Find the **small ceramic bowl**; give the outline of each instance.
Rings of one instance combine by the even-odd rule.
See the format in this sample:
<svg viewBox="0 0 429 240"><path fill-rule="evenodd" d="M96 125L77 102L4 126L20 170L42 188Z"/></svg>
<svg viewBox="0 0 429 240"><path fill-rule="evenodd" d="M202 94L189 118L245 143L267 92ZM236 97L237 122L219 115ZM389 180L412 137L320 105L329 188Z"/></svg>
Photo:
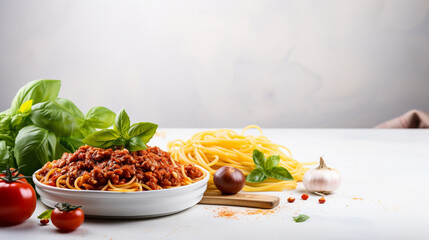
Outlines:
<svg viewBox="0 0 429 240"><path fill-rule="evenodd" d="M157 190L137 192L113 192L94 190L78 190L59 188L40 183L33 174L33 179L38 193L42 202L49 207L54 208L58 202L67 202L74 205L80 205L86 216L101 218L119 218L123 219L146 218L162 216L176 213L182 211L195 205L201 200L206 189L210 175L205 169L199 168L206 173L206 177L198 182L189 185L168 189Z"/></svg>

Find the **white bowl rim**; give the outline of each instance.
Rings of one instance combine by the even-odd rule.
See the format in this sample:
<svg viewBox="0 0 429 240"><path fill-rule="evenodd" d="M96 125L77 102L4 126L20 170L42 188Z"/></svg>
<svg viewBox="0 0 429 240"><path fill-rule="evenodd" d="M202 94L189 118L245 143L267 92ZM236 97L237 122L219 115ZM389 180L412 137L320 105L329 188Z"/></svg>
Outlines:
<svg viewBox="0 0 429 240"><path fill-rule="evenodd" d="M73 192L77 193L100 194L111 194L115 195L120 194L131 194L140 195L138 194L145 195L156 194L164 192L174 192L183 190L189 188L195 187L201 185L207 184L208 181L210 177L210 173L205 169L202 167L198 165L194 164L195 166L199 168L206 173L205 177L199 181L188 185L170 188L168 189L152 190L146 191L124 192L107 191L95 190L79 190L63 188L60 188L44 184L37 180L35 173L42 169L37 170L33 173L32 177L33 181L37 187L38 187L45 190L50 190L62 192L67 193L73 193Z"/></svg>

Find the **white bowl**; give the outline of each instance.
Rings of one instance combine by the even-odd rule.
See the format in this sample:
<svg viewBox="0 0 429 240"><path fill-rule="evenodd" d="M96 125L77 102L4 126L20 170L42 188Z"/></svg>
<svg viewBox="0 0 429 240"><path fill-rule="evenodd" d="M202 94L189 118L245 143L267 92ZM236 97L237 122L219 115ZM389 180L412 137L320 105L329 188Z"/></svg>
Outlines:
<svg viewBox="0 0 429 240"><path fill-rule="evenodd" d="M147 218L168 215L182 211L195 205L201 200L206 189L210 174L205 169L199 168L206 173L206 177L198 182L189 185L168 189L137 192L114 192L91 190L78 190L59 188L40 183L33 173L33 179L38 193L42 202L49 207L54 208L58 202L67 202L74 205L80 205L86 216L106 218L120 218L124 219L139 218Z"/></svg>

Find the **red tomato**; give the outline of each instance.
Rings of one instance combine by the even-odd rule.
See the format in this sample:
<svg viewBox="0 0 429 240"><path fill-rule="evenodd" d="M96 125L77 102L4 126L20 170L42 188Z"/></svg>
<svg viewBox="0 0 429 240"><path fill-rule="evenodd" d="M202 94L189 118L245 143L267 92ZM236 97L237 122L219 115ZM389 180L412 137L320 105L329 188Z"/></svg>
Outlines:
<svg viewBox="0 0 429 240"><path fill-rule="evenodd" d="M33 213L36 207L36 194L32 186L23 179L20 179L16 181L8 182L0 178L0 225L15 225L20 223L28 219ZM1 174L0 176L4 177L6 174Z"/></svg>
<svg viewBox="0 0 429 240"><path fill-rule="evenodd" d="M62 211L57 208L55 208L52 213L51 216L51 220L54 225L62 231L68 232L76 229L83 223L84 219L84 214L81 208L78 208L74 210L68 211Z"/></svg>

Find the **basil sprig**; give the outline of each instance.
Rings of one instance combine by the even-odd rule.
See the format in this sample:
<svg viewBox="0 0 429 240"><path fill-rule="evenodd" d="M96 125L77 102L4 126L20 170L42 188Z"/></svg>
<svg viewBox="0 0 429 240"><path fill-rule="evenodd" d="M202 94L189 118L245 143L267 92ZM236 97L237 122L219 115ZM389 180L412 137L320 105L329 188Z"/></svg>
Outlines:
<svg viewBox="0 0 429 240"><path fill-rule="evenodd" d="M274 178L281 180L292 180L294 179L287 169L279 166L278 165L280 161L280 155L275 155L271 156L266 159L264 154L256 148L253 152L253 160L255 164L256 168L246 177L246 181L253 183L261 182L265 180L269 177Z"/></svg>
<svg viewBox="0 0 429 240"><path fill-rule="evenodd" d="M86 144L94 147L107 148L126 148L130 151L137 151L147 149L146 143L152 138L156 131L158 125L153 123L147 122L141 122L131 125L130 120L128 115L123 108L116 116L114 125L114 129L106 129L95 132L87 136L87 137L81 141Z"/></svg>
<svg viewBox="0 0 429 240"><path fill-rule="evenodd" d="M81 140L98 129L106 129L113 125L116 114L107 108L99 106L94 107L89 110L86 115L70 100L58 97L62 81L58 80L41 79L30 82L22 87L15 96L9 109L0 112L0 171L7 169L9 166L13 168L19 168L21 173L25 175L30 176L47 162L60 158L64 152L73 152L84 144ZM31 178L27 181L31 182Z"/></svg>

